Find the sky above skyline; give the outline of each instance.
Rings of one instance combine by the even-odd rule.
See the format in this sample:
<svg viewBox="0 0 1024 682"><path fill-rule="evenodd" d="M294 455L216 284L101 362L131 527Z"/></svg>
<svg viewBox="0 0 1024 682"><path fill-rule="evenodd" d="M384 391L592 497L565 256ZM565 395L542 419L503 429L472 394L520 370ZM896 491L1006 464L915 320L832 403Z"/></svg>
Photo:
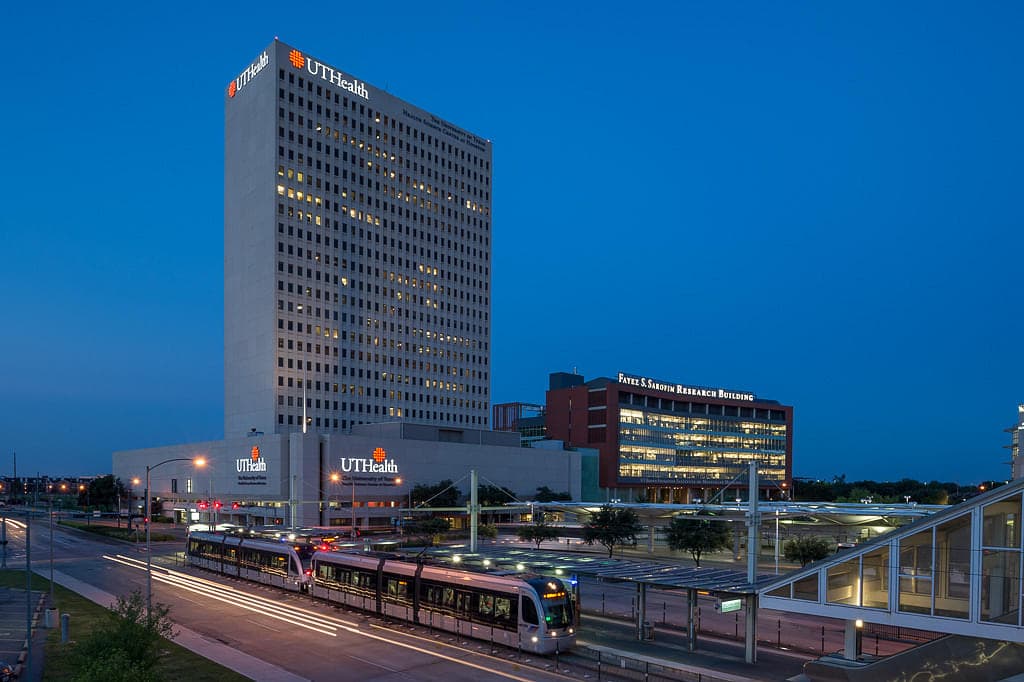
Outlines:
<svg viewBox="0 0 1024 682"><path fill-rule="evenodd" d="M576 370L588 379L623 371L674 382L745 390L795 406L795 476L976 481L1009 476L1008 433L1024 394L1019 359L1024 317L1015 308L1024 242L1021 225L1023 6L1009 3L640 3L540 3L240 4L236 6L57 3L42 8L10 2L0 12L9 45L4 108L6 204L0 231L0 286L6 319L0 341L0 474L9 475L14 450L21 475L109 473L112 451L222 438L223 429L223 91L275 37L494 142L491 402L543 402L549 372Z"/></svg>

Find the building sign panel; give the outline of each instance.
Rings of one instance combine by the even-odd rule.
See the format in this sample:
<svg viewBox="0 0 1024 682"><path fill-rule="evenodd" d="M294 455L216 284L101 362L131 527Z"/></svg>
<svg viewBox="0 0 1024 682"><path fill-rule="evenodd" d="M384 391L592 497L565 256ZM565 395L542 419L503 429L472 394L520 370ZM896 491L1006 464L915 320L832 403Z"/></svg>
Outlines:
<svg viewBox="0 0 1024 682"><path fill-rule="evenodd" d="M349 475L343 476L343 481L350 485L354 484L360 487L392 487L398 485L400 481L398 464L393 458L389 458L384 448L379 447L374 449L371 458L341 458L340 464L342 472ZM376 476L358 476L354 474L387 474Z"/></svg>
<svg viewBox="0 0 1024 682"><path fill-rule="evenodd" d="M249 457L236 459L236 470L238 474L237 481L238 485L268 485L267 473L267 465L266 461L263 457L258 445L254 445L250 450Z"/></svg>
<svg viewBox="0 0 1024 682"><path fill-rule="evenodd" d="M622 384L640 388L671 393L678 395L691 397L745 401L752 402L756 400L756 395L752 393L721 388L698 387L660 381L647 377L642 377L618 372L617 381Z"/></svg>

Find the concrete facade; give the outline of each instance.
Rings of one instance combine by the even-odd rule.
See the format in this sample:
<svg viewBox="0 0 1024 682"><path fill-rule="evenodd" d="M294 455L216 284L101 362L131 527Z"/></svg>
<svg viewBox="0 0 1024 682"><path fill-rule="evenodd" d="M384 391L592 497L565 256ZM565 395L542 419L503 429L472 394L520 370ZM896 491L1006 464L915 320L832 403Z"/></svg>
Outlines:
<svg viewBox="0 0 1024 682"><path fill-rule="evenodd" d="M477 470L481 482L507 487L523 498L531 496L539 485L570 493L575 501L581 499L583 468L596 469L596 453L520 447L518 435L479 430L460 430L433 426L392 423L355 426L350 434L271 434L113 453L113 474L127 483L138 477L133 494L144 501L145 467L168 459L204 457L206 465L197 469L188 461L166 463L151 472L151 484L157 513L169 514L173 508L195 510L201 501L221 501L218 521L260 525L280 520L283 525L320 526L351 525L353 491L358 528L387 526L401 508L408 508L408 497L415 484L431 485L450 478L463 493L468 495L470 470Z"/></svg>
<svg viewBox="0 0 1024 682"><path fill-rule="evenodd" d="M276 40L252 59L225 91L225 308L225 438L241 437L254 430L266 433L345 432L355 424L394 420L472 428L488 427L490 375L491 143L297 49Z"/></svg>

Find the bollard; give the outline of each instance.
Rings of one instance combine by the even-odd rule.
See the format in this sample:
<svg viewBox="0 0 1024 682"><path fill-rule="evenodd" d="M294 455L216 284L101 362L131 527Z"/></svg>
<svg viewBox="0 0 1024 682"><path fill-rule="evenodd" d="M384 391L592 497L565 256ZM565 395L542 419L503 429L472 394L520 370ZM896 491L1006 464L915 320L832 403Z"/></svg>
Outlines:
<svg viewBox="0 0 1024 682"><path fill-rule="evenodd" d="M54 608L48 608L45 610L44 627L47 629L52 629L57 627L58 611Z"/></svg>
<svg viewBox="0 0 1024 682"><path fill-rule="evenodd" d="M70 613L63 613L60 618L61 622L61 643L67 643L69 640L70 618Z"/></svg>

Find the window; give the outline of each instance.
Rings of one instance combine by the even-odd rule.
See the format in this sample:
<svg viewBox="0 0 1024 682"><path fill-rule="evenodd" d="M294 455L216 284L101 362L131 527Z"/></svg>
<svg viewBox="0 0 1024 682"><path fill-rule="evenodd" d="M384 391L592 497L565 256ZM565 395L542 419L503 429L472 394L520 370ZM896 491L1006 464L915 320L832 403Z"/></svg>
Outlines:
<svg viewBox="0 0 1024 682"><path fill-rule="evenodd" d="M933 529L928 529L902 539L899 544L899 610L903 612L929 614L931 610L933 555Z"/></svg>
<svg viewBox="0 0 1024 682"><path fill-rule="evenodd" d="M536 606L530 598L523 596L522 601L522 607L523 605L522 613L523 619L527 624L538 625L538 616Z"/></svg>

